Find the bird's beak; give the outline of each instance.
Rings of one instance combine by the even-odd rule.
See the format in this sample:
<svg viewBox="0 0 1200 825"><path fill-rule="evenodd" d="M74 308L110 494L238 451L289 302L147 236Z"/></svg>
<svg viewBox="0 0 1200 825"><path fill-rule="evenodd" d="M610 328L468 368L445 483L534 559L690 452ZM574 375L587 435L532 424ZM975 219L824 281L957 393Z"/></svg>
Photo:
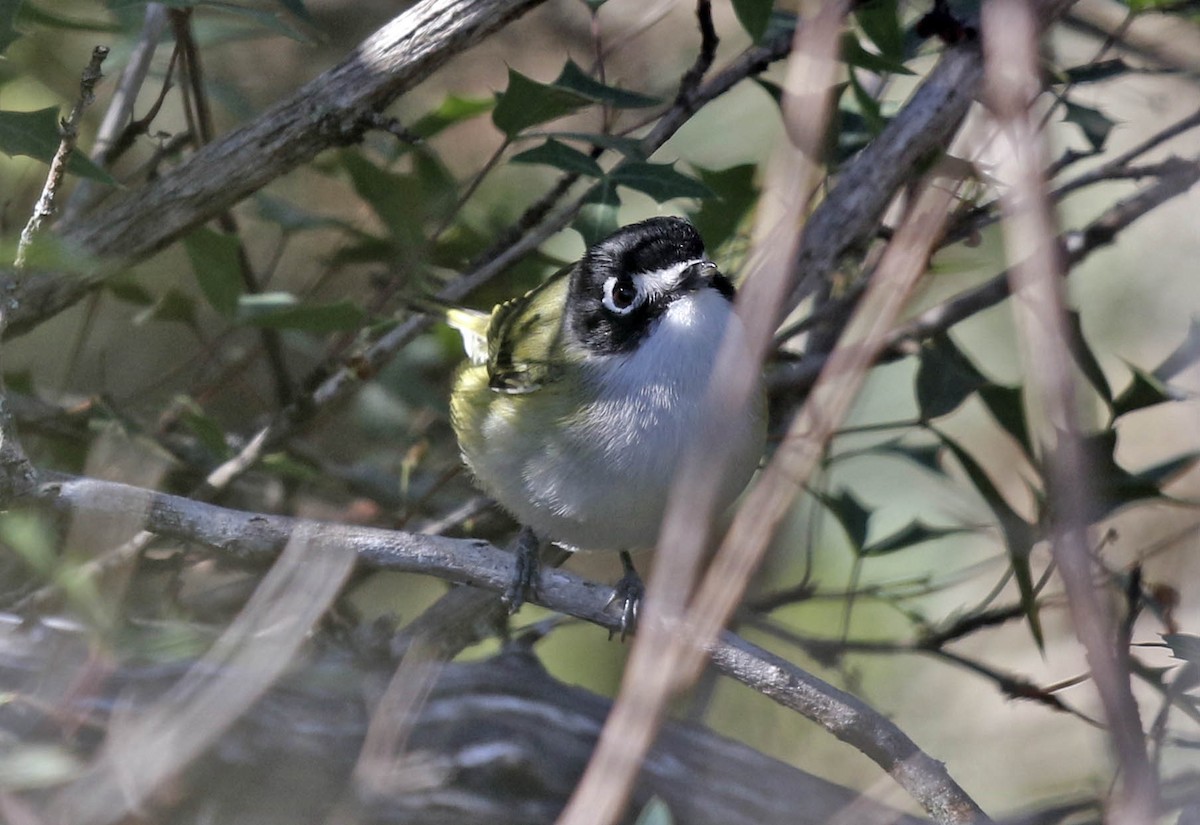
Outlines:
<svg viewBox="0 0 1200 825"><path fill-rule="evenodd" d="M732 299L734 295L734 288L732 282L723 274L719 270L716 264L710 261L701 261L688 268L684 273L680 281L680 290L691 291L698 291L705 288L711 288L715 289L727 298Z"/></svg>

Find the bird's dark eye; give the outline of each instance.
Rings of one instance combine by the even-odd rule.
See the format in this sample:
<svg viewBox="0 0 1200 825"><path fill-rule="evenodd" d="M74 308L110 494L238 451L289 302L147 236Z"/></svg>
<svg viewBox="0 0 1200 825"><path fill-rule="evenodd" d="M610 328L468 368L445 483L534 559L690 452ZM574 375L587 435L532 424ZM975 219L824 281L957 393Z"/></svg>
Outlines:
<svg viewBox="0 0 1200 825"><path fill-rule="evenodd" d="M625 279L618 279L612 288L611 296L614 307L620 310L627 309L632 306L636 299L638 294L637 288L631 280Z"/></svg>
<svg viewBox="0 0 1200 825"><path fill-rule="evenodd" d="M604 282L602 301L606 309L612 313L623 316L629 314L644 301L645 295L632 276L626 275L619 276L611 276Z"/></svg>

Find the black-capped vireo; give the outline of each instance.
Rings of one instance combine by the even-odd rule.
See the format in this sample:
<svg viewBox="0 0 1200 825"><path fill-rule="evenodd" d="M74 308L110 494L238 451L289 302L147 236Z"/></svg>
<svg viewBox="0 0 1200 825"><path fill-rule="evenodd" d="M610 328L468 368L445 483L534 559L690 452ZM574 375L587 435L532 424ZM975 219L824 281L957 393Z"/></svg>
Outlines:
<svg viewBox="0 0 1200 825"><path fill-rule="evenodd" d="M659 217L624 227L588 249L582 258L522 297L500 304L489 313L457 309L447 312L447 321L462 333L469 360L458 372L450 406L463 458L482 488L536 536L571 549L619 550L626 573L616 589L625 630L631 629L642 588L627 551L654 546L676 467L690 439L731 439L736 457L722 481L721 505L726 509L740 493L760 461L765 439L765 403L760 399L752 413L734 427L714 434L706 424L702 405L715 356L725 334L742 339L742 325L732 309L734 286L708 259L696 228L681 218ZM507 601L514 611L537 580L537 541L525 534Z"/></svg>

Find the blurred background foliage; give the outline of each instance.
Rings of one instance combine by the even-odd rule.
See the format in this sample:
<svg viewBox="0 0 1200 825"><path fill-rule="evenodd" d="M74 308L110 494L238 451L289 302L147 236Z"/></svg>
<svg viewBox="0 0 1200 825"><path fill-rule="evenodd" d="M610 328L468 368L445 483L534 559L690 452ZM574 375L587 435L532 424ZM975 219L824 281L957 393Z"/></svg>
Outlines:
<svg viewBox="0 0 1200 825"><path fill-rule="evenodd" d="M688 3L552 0L450 63L391 109L397 129L372 131L281 178L234 209L237 232L211 224L112 278L88 300L5 345L4 368L27 448L40 468L106 475L121 451L162 472L161 489L185 493L280 410L406 314L405 300L437 291L467 269L567 172L592 192L574 224L468 297L481 308L531 287L612 227L658 213L691 215L720 263L737 274L768 156L781 137L778 64L707 105L649 158L638 143L697 55L695 11ZM1086 672L1039 529L1047 508L1028 431L1015 332L1003 303L924 343L913 356L876 368L848 426L776 547L739 622L743 633L868 699L940 760L988 811L999 812L1092 790L1109 772L1098 705L1080 675ZM1144 719L1175 708L1155 742L1164 776L1197 764L1199 704L1173 681L1200 663L1182 641L1200 628L1200 556L1196 552L1199 353L1196 194L1165 204L1070 275L1082 404L1096 458L1096 536L1113 600L1130 618ZM421 335L386 367L221 495L225 505L414 530L440 520L477 496L460 464L447 417L448 384L462 355L457 336L438 326ZM0 14L0 247L10 258L57 143L56 122L77 96L79 73L95 43L113 48L79 144L88 153L114 84L141 32L147 4L128 0L9 0ZM51 580L64 584L67 607L113 636L139 626L137 656L189 656L243 601L256 575L210 562L201 548L155 546L117 604L106 602L107 585L71 576L87 545L66 553L53 526L23 513L0 519L6 605ZM215 135L235 127L332 65L398 10L395 3L334 0L175 1L199 58ZM1198 109L1195 70L1162 64L1075 19L1047 41L1046 136L1062 175L1080 173ZM828 150L832 172L883 128L943 47L914 33L925 5L872 0L859 6L843 43L848 72ZM680 705L721 732L811 771L910 807L862 756L739 684L711 681ZM148 127L107 168L76 164L60 212L104 210L106 197L186 160L193 151L195 116L171 54L178 32L167 28L135 110L143 118L163 93ZM593 627L564 622L537 647L552 674L606 694L615 690L626 648ZM937 253L913 311L934 306L1004 269L997 225L986 221ZM446 589L433 578L379 573L356 578L344 604L346 622L412 618ZM794 8L746 0L714 6L719 65L793 21ZM1137 186L1128 179L1080 189L1060 203L1064 228L1083 226ZM451 530L503 542L513 525L482 506ZM616 559L590 554L569 562L583 576L613 581ZM968 206L992 214L993 182L980 176ZM1197 136L1188 131L1158 154L1195 155ZM804 350L802 335L781 340L779 363L794 361ZM39 253L70 267L76 253L47 241ZM1180 38L1197 36L1186 9L1173 11ZM773 415L785 421L796 403L784 393ZM858 259L844 265L847 286L865 269ZM515 619L522 626L547 614L528 606ZM962 632L953 642L932 643L948 627Z"/></svg>

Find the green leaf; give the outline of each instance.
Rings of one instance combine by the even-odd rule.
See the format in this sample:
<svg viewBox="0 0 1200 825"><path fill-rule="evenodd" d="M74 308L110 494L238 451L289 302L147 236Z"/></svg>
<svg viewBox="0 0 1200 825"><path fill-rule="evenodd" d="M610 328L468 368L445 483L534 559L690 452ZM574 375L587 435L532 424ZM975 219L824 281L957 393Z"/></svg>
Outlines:
<svg viewBox="0 0 1200 825"><path fill-rule="evenodd" d="M217 422L207 415L200 406L190 399L186 399L181 416L182 421L197 438L207 451L219 460L224 460L232 456L232 451L226 440L224 431Z"/></svg>
<svg viewBox="0 0 1200 825"><path fill-rule="evenodd" d="M541 164L548 165L566 172L592 177L602 177L604 173L599 164L590 156L553 139L548 139L544 143L516 155L512 159L512 163Z"/></svg>
<svg viewBox="0 0 1200 825"><path fill-rule="evenodd" d="M238 321L265 328L297 330L319 334L358 329L364 322L366 315L358 306L347 300L324 305L300 304L295 297L288 293L265 293L245 296L238 302Z"/></svg>
<svg viewBox="0 0 1200 825"><path fill-rule="evenodd" d="M1111 428L1083 437L1083 447L1089 460L1088 470L1094 497L1094 512L1089 514L1090 520L1097 520L1108 516L1119 509L1134 503L1164 498L1161 487L1196 462L1197 454L1187 454L1151 467L1134 474L1126 470L1116 462L1117 432Z"/></svg>
<svg viewBox="0 0 1200 825"><path fill-rule="evenodd" d="M558 78L554 81L553 86L576 94L596 102L601 103L617 108L643 108L659 105L662 101L656 98L607 85L591 77L572 61L568 60Z"/></svg>
<svg viewBox="0 0 1200 825"><path fill-rule="evenodd" d="M900 20L897 0L868 0L854 6L854 16L863 32L875 46L883 57L894 62L902 62L905 56L905 35Z"/></svg>
<svg viewBox="0 0 1200 825"><path fill-rule="evenodd" d="M620 199L614 185L605 178L588 192L587 201L581 208L572 226L581 236L586 246L591 246L616 231L619 227L618 215L620 204Z"/></svg>
<svg viewBox="0 0 1200 825"><path fill-rule="evenodd" d="M175 322L184 324L194 331L199 331L200 327L197 316L196 301L193 297L174 288L170 288L150 306L135 315L131 322L137 327L151 321Z"/></svg>
<svg viewBox="0 0 1200 825"><path fill-rule="evenodd" d="M862 554L865 558L886 555L918 544L951 535L972 532L973 528L961 527L932 527L918 520L909 523L899 530L863 549Z"/></svg>
<svg viewBox="0 0 1200 825"><path fill-rule="evenodd" d="M423 116L414 123L410 130L416 136L427 139L456 124L480 115L492 110L496 103L495 98L471 98L449 95L435 109Z"/></svg>
<svg viewBox="0 0 1200 825"><path fill-rule="evenodd" d="M887 124L887 119L882 113L879 102L870 95L859 81L857 73L850 72L848 85L852 93L858 110L862 115L870 132L871 137L877 136Z"/></svg>
<svg viewBox="0 0 1200 825"><path fill-rule="evenodd" d="M387 229L396 246L417 258L425 246L427 238L425 227L427 221L447 214L453 203L454 192L453 185L437 160L424 151L413 150L414 171L407 174L397 174L368 161L359 151L349 150L341 153L341 162L349 174L356 193L371 206Z"/></svg>
<svg viewBox="0 0 1200 825"><path fill-rule="evenodd" d="M294 203L259 192L253 197L261 218L276 225L285 233L293 233L312 229L336 227L346 227L345 222L333 217L318 214L307 210Z"/></svg>
<svg viewBox="0 0 1200 825"><path fill-rule="evenodd" d="M57 152L61 139L59 128L59 111L57 107L50 107L32 112L0 111L0 152L12 156L27 156L46 163L50 162ZM68 161L67 172L110 185L115 185L114 179L105 171L96 165L80 151L74 151Z"/></svg>
<svg viewBox="0 0 1200 825"><path fill-rule="evenodd" d="M1067 315L1067 344L1073 358L1089 382L1110 407L1114 398L1101 366L1089 346L1083 332L1081 318L1078 312L1070 311Z"/></svg>
<svg viewBox="0 0 1200 825"><path fill-rule="evenodd" d="M979 389L978 393L980 398L998 424L1011 435L1030 458L1034 455L1034 449L1027 424L1023 395L1023 390L1020 386L1010 387L989 383Z"/></svg>
<svg viewBox="0 0 1200 825"><path fill-rule="evenodd" d="M848 489L843 488L837 497L819 494L816 497L837 520L846 533L857 555L862 555L869 529L869 522L873 511L864 506Z"/></svg>
<svg viewBox="0 0 1200 825"><path fill-rule="evenodd" d="M555 132L554 137L563 140L575 140L619 152L629 158L637 160L645 159L642 143L637 139L597 133L577 132Z"/></svg>
<svg viewBox="0 0 1200 825"><path fill-rule="evenodd" d="M57 14L28 3L22 6L20 0L16 0L16 4L21 7L18 22L31 26L66 30L109 33L121 33L126 29L118 22L111 22L93 19L80 19ZM0 0L0 8L14 1L12 0Z"/></svg>
<svg viewBox="0 0 1200 825"><path fill-rule="evenodd" d="M900 439L877 445L872 448L873 453L893 454L909 460L937 474L944 474L940 459L942 448L940 444L918 445L906 445Z"/></svg>
<svg viewBox="0 0 1200 825"><path fill-rule="evenodd" d="M1176 348L1152 373L1155 378L1165 383L1175 377L1181 372L1194 364L1200 357L1200 321L1193 317L1190 322L1187 333L1184 339Z"/></svg>
<svg viewBox="0 0 1200 825"><path fill-rule="evenodd" d="M842 35L841 48L841 57L848 65L879 74L914 75L913 71L904 66L902 62L883 55L867 51L852 32L847 32Z"/></svg>
<svg viewBox="0 0 1200 825"><path fill-rule="evenodd" d="M929 420L943 416L958 408L972 394L989 383L986 379L945 333L940 333L932 338L920 351L918 368L915 381L915 392L922 420Z"/></svg>
<svg viewBox="0 0 1200 825"><path fill-rule="evenodd" d="M1116 418L1128 413L1166 402L1177 400L1166 385L1152 374L1130 365L1133 375L1133 379L1127 388L1120 393L1112 402L1113 417Z"/></svg>
<svg viewBox="0 0 1200 825"><path fill-rule="evenodd" d="M184 246L201 290L211 306L226 317L233 317L244 288L244 284L239 253L240 241L236 236L218 232L202 227L185 237Z"/></svg>
<svg viewBox="0 0 1200 825"><path fill-rule="evenodd" d="M506 90L498 96L498 101L492 113L492 119L495 126L511 139L526 128L565 116L589 104L590 99L573 91L537 82L510 68L508 74L508 82Z"/></svg>
<svg viewBox="0 0 1200 825"><path fill-rule="evenodd" d="M1107 60L1092 62L1063 70L1061 74L1065 82L1076 85L1107 80L1130 72L1130 67L1120 57Z"/></svg>
<svg viewBox="0 0 1200 825"><path fill-rule="evenodd" d="M710 250L716 250L733 238L743 221L757 203L758 189L754 182L757 164L744 164L721 170L711 170L697 167L696 170L702 183L714 193L715 197L702 199L698 208L690 213L689 217Z"/></svg>
<svg viewBox="0 0 1200 825"><path fill-rule="evenodd" d="M1094 151L1102 151L1115 122L1103 114L1100 110L1065 100L1066 113L1064 120L1077 126Z"/></svg>
<svg viewBox="0 0 1200 825"><path fill-rule="evenodd" d="M1162 635L1163 640L1171 650L1174 658L1188 662L1194 665L1200 665L1200 636L1181 633L1167 633Z"/></svg>
<svg viewBox="0 0 1200 825"><path fill-rule="evenodd" d="M1032 635L1039 649L1044 649L1044 636L1040 621L1035 588L1030 561L1030 555L1037 536L1034 527L1017 513L1000 493L982 466L955 441L937 430L933 430L945 446L953 453L976 490L980 494L998 522L1019 592L1021 605Z"/></svg>
<svg viewBox="0 0 1200 825"><path fill-rule="evenodd" d="M646 162L631 161L622 164L612 171L607 178L615 184L625 186L645 193L660 203L676 198L703 198L713 196L712 190L700 181L674 169L673 164L657 164Z"/></svg>
<svg viewBox="0 0 1200 825"><path fill-rule="evenodd" d="M23 35L15 29L15 24L22 5L22 0L0 0L0 56L14 42Z"/></svg>
<svg viewBox="0 0 1200 825"><path fill-rule="evenodd" d="M104 289L120 301L138 306L151 306L156 302L152 293L140 284L129 278L114 278L104 283Z"/></svg>
<svg viewBox="0 0 1200 825"><path fill-rule="evenodd" d="M753 41L759 42L764 34L770 21L773 4L773 0L732 0L733 8L738 21L749 35Z"/></svg>
<svg viewBox="0 0 1200 825"><path fill-rule="evenodd" d="M634 825L675 825L675 820L671 814L668 806L660 797L654 796L647 803L640 813Z"/></svg>

